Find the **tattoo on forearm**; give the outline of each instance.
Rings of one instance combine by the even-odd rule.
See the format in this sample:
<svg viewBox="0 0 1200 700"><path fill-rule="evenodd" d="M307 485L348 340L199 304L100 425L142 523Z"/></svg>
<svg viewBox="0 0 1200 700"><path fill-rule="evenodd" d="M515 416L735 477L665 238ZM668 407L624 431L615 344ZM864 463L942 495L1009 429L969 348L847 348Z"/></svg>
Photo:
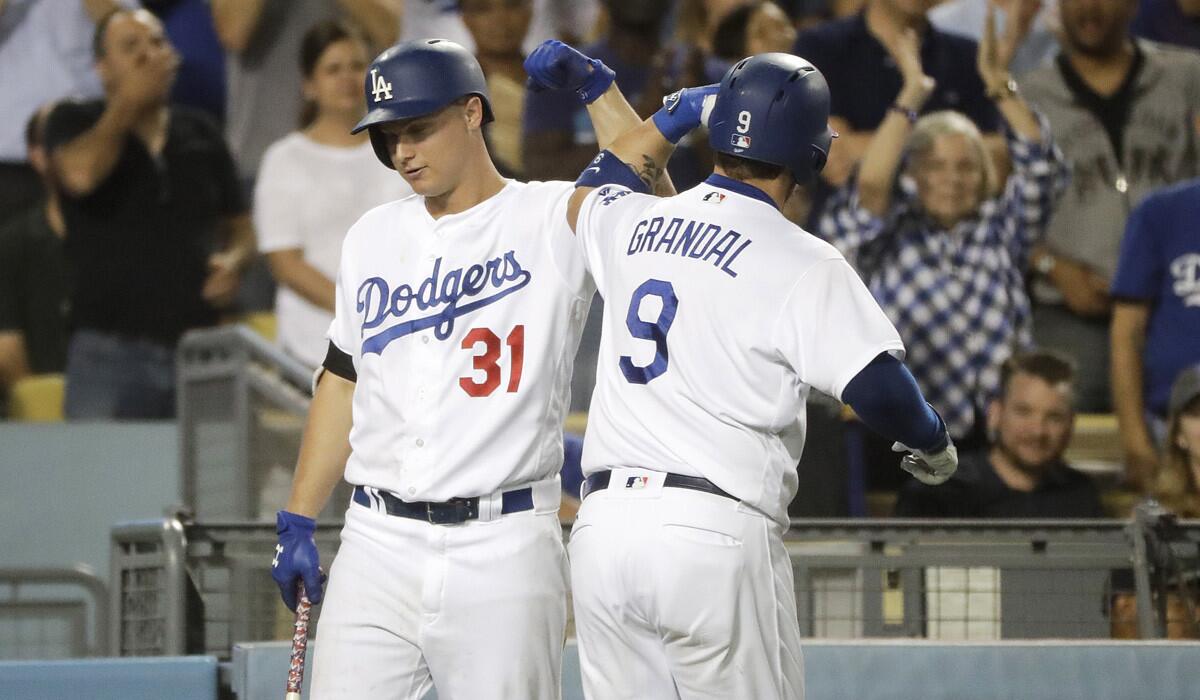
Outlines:
<svg viewBox="0 0 1200 700"><path fill-rule="evenodd" d="M635 172L639 178L646 184L648 188L653 189L663 170L650 155L642 154L642 167Z"/></svg>

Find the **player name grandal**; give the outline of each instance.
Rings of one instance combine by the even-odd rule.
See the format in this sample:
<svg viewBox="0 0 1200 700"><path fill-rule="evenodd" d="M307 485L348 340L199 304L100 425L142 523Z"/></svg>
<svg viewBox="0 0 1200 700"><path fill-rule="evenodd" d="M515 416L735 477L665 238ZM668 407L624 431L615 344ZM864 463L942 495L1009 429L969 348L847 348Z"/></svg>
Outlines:
<svg viewBox="0 0 1200 700"><path fill-rule="evenodd" d="M628 246L627 255L652 252L679 256L710 263L715 267L736 278L738 274L732 267L734 262L753 241L737 231L701 221L672 218L668 221L661 217L640 220L635 227Z"/></svg>
<svg viewBox="0 0 1200 700"><path fill-rule="evenodd" d="M465 268L456 268L442 273L442 257L435 260L431 274L418 284L401 284L392 290L388 282L380 277L367 278L357 290L356 309L361 316L363 333L379 326L390 318L402 318L415 305L419 311L438 310L434 313L397 324L364 339L362 347L364 354L379 353L395 339L430 328L438 339L445 340L452 332L456 318L498 301L527 285L533 276L517 260L513 250L503 255Z"/></svg>

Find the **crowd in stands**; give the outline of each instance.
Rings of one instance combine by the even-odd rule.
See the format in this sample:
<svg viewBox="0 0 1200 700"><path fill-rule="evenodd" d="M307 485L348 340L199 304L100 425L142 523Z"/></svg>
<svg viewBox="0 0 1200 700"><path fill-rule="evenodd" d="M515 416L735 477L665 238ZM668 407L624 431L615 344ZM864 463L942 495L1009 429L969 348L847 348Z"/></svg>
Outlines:
<svg viewBox="0 0 1200 700"><path fill-rule="evenodd" d="M803 187L786 214L839 248L860 274L904 338L910 368L964 453L959 474L942 488L900 482L895 514L922 517L1097 517L1103 514L1095 485L1063 460L1077 413L1116 413L1128 487L1200 516L1200 118L1200 0L586 0L0 0L0 400L23 377L63 374L68 419L171 418L175 409L174 351L183 333L265 309L277 314L279 347L310 366L322 360L342 239L350 224L371 207L411 193L401 177L380 165L365 133L348 133L363 114L363 73L372 56L401 38L443 37L474 50L485 73L495 118L485 135L503 175L522 180L573 179L597 151L592 125L572 95L528 89L521 61L543 39L560 37L608 64L637 112L648 117L674 89L714 82L746 54L786 50L811 60L829 80L836 139L820 179ZM698 184L713 165L706 138L687 138L669 164L679 190ZM579 408L587 408L599 331L598 300L593 306L574 387ZM899 478L886 444L866 453Z"/></svg>

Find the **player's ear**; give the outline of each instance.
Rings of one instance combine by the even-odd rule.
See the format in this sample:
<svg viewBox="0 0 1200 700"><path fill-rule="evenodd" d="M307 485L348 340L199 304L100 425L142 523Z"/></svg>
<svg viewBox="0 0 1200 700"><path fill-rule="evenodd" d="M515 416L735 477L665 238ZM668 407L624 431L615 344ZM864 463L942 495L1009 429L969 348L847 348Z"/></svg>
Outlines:
<svg viewBox="0 0 1200 700"><path fill-rule="evenodd" d="M464 116L469 129L477 129L481 127L483 122L483 106L481 98L476 95L470 95L467 99L464 105Z"/></svg>

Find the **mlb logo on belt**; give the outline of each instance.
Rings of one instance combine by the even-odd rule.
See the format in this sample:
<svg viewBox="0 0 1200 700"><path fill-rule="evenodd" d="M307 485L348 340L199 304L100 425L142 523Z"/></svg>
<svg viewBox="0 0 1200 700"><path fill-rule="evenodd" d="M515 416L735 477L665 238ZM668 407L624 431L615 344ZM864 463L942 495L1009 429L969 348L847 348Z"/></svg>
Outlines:
<svg viewBox="0 0 1200 700"><path fill-rule="evenodd" d="M706 194L702 199L703 202L707 202L717 204L722 203L726 196L722 193L714 191Z"/></svg>
<svg viewBox="0 0 1200 700"><path fill-rule="evenodd" d="M731 143L733 147L746 149L751 147L751 137L741 134L733 134L731 137Z"/></svg>
<svg viewBox="0 0 1200 700"><path fill-rule="evenodd" d="M626 479L625 488L628 489L640 489L645 488L649 481L649 477L645 476L631 476Z"/></svg>

